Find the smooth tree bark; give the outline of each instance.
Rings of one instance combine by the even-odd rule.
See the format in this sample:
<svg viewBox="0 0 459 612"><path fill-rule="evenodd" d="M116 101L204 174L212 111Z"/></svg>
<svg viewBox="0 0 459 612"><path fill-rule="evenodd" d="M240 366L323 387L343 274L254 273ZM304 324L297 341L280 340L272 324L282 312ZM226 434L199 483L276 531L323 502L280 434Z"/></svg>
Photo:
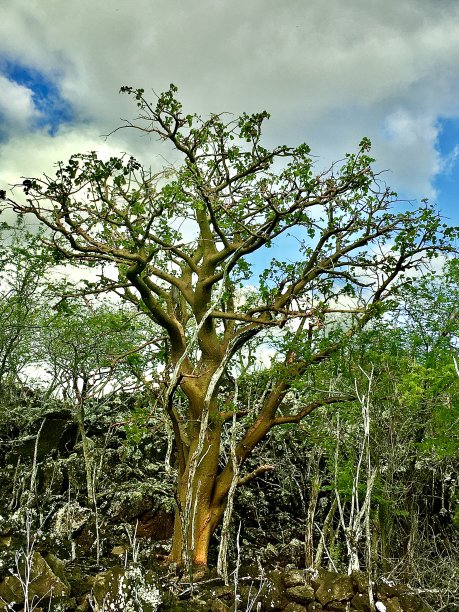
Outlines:
<svg viewBox="0 0 459 612"><path fill-rule="evenodd" d="M325 171L315 171L308 146L265 148L261 142L262 123L269 117L266 112L234 118L215 114L206 119L184 113L173 86L151 103L142 89L121 88L137 101L138 118L121 126L156 138L172 147L174 162L155 175L130 156L102 160L94 153L72 156L68 163L59 163L56 176L23 180L24 198L3 193L4 206L37 217L48 229L46 243L58 259L99 267L99 280L83 289L87 293L112 292L133 304L161 328L165 339L157 352L164 365L165 406L174 432L177 464L177 505L171 562L206 566L210 539L222 518L232 481L236 457L240 486L272 466L263 466L244 474L244 462L275 425L297 424L315 409L351 399L348 395L310 389L307 401L293 407L288 397L307 371L321 363L367 323L379 315L408 270L419 269L435 251L448 249L452 231L442 226L434 209L425 201L419 209L395 210L396 196L372 168L369 139L362 139L359 149ZM255 408L234 403L230 384L233 360L258 338L263 343L276 342L277 352L269 388ZM220 466L222 432L235 414L242 427L232 458ZM250 266L267 263L257 282ZM105 271L115 267L117 278ZM283 251L293 253L289 259L282 257Z"/></svg>

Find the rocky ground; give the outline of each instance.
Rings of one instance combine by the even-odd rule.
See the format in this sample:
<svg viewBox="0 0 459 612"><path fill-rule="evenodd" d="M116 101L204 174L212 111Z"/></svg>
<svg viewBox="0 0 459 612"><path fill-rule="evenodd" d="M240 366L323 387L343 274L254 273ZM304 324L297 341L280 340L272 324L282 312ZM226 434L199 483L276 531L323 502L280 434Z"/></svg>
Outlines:
<svg viewBox="0 0 459 612"><path fill-rule="evenodd" d="M377 610L389 612L419 612L431 610L409 587L380 580L369 589L367 577L358 573L349 576L325 570L314 571L302 568L303 547L295 532L295 521L281 508L271 519L288 523L280 540L272 542L266 534L260 516L252 516L243 504L236 510L235 520L245 521L237 561L233 559L228 584L212 572L198 580L185 579L164 563L169 550L173 519L173 471L167 460L167 439L154 430L147 433L129 427L111 426L114 422L113 406L88 418L88 434L92 450L96 488L95 503L87 499L85 473L81 444L71 410L57 404L43 410L39 404L32 410L28 399L26 419L21 412L20 402L0 426L0 610L109 611L197 610L208 611L286 610L293 612L320 610L372 610L371 597Z"/></svg>

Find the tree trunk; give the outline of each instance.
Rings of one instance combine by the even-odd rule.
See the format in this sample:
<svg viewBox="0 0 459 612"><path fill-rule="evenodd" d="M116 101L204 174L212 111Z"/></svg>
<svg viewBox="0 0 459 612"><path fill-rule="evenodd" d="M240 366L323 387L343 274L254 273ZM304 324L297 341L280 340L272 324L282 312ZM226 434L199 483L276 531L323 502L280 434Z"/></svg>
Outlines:
<svg viewBox="0 0 459 612"><path fill-rule="evenodd" d="M191 445L187 455L185 465L179 465L176 495L176 506L172 547L169 560L181 566L190 573L207 566L209 546L211 537L221 520L224 512L225 503L216 504L213 498L217 477L221 430L221 426L214 426L206 432L202 449L199 450L197 436Z"/></svg>

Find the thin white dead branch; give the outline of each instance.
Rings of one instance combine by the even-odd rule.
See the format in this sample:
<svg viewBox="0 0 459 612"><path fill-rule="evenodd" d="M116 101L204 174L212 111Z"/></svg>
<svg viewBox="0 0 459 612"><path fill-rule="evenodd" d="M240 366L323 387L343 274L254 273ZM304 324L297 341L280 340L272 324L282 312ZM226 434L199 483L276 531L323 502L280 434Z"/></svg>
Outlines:
<svg viewBox="0 0 459 612"><path fill-rule="evenodd" d="M218 555L217 566L217 572L224 580L226 585L229 585L227 554L229 540L231 519L233 510L234 498L239 478L239 465L236 454L236 436L237 420L236 411L238 396L238 388L237 381L235 381L235 388L234 403L235 411L233 415L230 443L230 450L233 469L232 477L227 499L227 504L224 513L221 533L221 537Z"/></svg>
<svg viewBox="0 0 459 612"><path fill-rule="evenodd" d="M361 368L360 369L367 379L368 384L366 393L361 393L358 388L357 381L355 381L355 389L357 398L360 404L363 424L363 438L355 472L352 483L352 488L350 504L350 511L347 526L337 483L338 477L338 466L340 433L339 416L337 422L337 441L335 451L335 492L341 524L343 529L349 558L348 565L348 574L360 570L360 563L358 553L358 545L365 532L365 552L369 586L370 607L374 610L374 598L372 588L372 555L371 548L370 515L371 496L377 472L371 465L370 438L370 413L371 397L374 369L373 367L369 375ZM365 462L366 474L366 493L362 503L359 494L362 466Z"/></svg>

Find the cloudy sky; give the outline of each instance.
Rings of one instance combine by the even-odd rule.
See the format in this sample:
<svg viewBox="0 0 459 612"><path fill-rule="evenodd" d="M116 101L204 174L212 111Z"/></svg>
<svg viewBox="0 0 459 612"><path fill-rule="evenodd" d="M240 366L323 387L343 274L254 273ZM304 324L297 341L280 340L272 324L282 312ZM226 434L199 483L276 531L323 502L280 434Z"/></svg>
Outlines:
<svg viewBox="0 0 459 612"><path fill-rule="evenodd" d="M119 125L121 117L133 118L136 111L128 97L117 94L123 84L163 91L171 81L177 84L187 112L234 112L267 110L272 114L266 133L267 145L309 143L318 159L319 168L355 149L362 136L371 137L378 168L391 170L386 180L406 198L431 197L449 219L459 224L459 207L456 201L459 190L459 6L458 0L187 0L0 0L0 186L17 181L21 175L37 175L50 170L54 161L66 159L72 153L93 150L136 153L145 164L156 164L158 146L123 130L106 141L101 136Z"/></svg>

